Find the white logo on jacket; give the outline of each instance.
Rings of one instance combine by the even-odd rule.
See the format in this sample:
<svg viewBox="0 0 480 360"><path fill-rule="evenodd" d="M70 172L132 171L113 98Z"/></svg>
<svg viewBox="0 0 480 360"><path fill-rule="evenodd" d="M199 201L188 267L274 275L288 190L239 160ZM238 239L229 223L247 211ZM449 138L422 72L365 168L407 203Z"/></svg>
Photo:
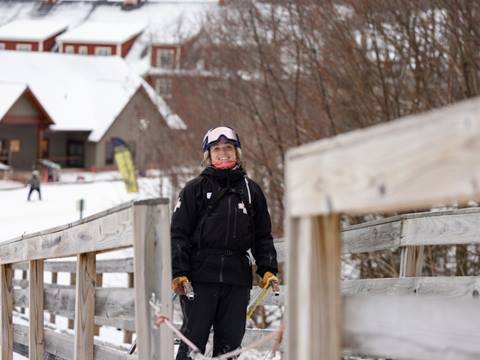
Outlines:
<svg viewBox="0 0 480 360"><path fill-rule="evenodd" d="M174 212L181 207L181 202L180 197L177 201L177 202L173 211Z"/></svg>
<svg viewBox="0 0 480 360"><path fill-rule="evenodd" d="M248 213L244 203L243 204L243 200L242 202L238 203L238 209L243 211L244 214L248 215Z"/></svg>

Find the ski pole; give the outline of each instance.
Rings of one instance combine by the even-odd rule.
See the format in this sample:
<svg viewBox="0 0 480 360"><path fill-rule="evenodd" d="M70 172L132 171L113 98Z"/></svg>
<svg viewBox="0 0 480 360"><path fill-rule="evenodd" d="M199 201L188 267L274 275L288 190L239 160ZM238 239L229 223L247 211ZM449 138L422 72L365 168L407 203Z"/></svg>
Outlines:
<svg viewBox="0 0 480 360"><path fill-rule="evenodd" d="M252 316L254 312L266 295L270 287L272 287L272 290L275 296L279 295L280 290L278 282L270 278L265 286L262 290L250 305L248 306L246 315L247 319L251 319Z"/></svg>

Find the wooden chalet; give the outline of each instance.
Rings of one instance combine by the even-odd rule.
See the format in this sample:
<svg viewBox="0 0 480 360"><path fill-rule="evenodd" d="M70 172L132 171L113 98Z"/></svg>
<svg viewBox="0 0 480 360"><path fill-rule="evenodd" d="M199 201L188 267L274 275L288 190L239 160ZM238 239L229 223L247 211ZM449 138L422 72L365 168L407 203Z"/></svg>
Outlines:
<svg viewBox="0 0 480 360"><path fill-rule="evenodd" d="M36 51L51 51L55 44L55 38L66 30L68 26L66 23L57 21L25 19L23 20L15 20L0 27L0 50Z"/></svg>
<svg viewBox="0 0 480 360"><path fill-rule="evenodd" d="M59 46L59 51L63 53L89 55L112 56L118 56L125 57L128 53L137 38L143 31L146 25L142 23L133 23L119 22L115 23L109 22L91 22L87 22L63 34L56 39Z"/></svg>
<svg viewBox="0 0 480 360"><path fill-rule="evenodd" d="M84 168L102 168L113 166L113 155L112 138L120 137L130 145L137 166L141 168L156 165L166 140L173 137L169 134L172 128L184 128L184 124L155 93L153 89L119 57L91 57L49 53L28 53L13 51L0 51L0 62L6 71L0 72L0 161L16 169L32 170L40 159L51 160L65 167Z"/></svg>

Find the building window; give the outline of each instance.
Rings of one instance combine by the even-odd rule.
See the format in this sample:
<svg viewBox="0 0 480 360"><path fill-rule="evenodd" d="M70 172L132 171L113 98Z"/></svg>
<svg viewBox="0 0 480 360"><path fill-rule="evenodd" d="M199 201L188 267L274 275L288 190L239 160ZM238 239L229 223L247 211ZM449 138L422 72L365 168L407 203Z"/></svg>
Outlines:
<svg viewBox="0 0 480 360"><path fill-rule="evenodd" d="M74 52L74 46L72 45L66 45L65 48L64 52L68 54L73 54Z"/></svg>
<svg viewBox="0 0 480 360"><path fill-rule="evenodd" d="M169 98L172 96L172 80L170 79L161 78L156 80L156 90L162 97Z"/></svg>
<svg viewBox="0 0 480 360"><path fill-rule="evenodd" d="M156 60L156 66L162 68L173 69L175 66L175 51L172 49L157 49L156 54L157 55Z"/></svg>
<svg viewBox="0 0 480 360"><path fill-rule="evenodd" d="M10 157L9 154L10 154L9 149L9 141L6 139L0 139L0 163L9 164Z"/></svg>
<svg viewBox="0 0 480 360"><path fill-rule="evenodd" d="M82 55L87 55L88 53L88 47L86 46L79 46L79 48L78 53Z"/></svg>
<svg viewBox="0 0 480 360"><path fill-rule="evenodd" d="M4 50L6 48L5 43L1 42L0 43L0 50Z"/></svg>
<svg viewBox="0 0 480 360"><path fill-rule="evenodd" d="M111 55L111 51L112 52L110 47L99 46L95 48L95 55L106 56L107 56Z"/></svg>
<svg viewBox="0 0 480 360"><path fill-rule="evenodd" d="M114 150L112 141L108 141L106 144L106 162L105 160L106 165L112 165L114 160Z"/></svg>
<svg viewBox="0 0 480 360"><path fill-rule="evenodd" d="M30 44L16 44L16 50L21 51L31 51L32 49L32 45Z"/></svg>

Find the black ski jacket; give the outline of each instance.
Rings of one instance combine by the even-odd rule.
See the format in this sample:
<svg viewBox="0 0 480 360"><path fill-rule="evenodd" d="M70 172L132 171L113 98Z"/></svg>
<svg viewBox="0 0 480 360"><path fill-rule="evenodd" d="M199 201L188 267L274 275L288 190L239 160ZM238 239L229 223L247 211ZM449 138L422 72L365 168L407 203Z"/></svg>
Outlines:
<svg viewBox="0 0 480 360"><path fill-rule="evenodd" d="M241 167L229 170L219 170L210 166L205 169L200 176L188 182L181 192L173 213L171 225L172 255L172 277L186 275L192 282L219 283L247 286L252 286L252 276L250 260L246 250L251 249L257 266L257 273L262 277L266 271L277 274L278 268L276 254L271 233L271 222L265 197L259 185L247 177Z"/></svg>

